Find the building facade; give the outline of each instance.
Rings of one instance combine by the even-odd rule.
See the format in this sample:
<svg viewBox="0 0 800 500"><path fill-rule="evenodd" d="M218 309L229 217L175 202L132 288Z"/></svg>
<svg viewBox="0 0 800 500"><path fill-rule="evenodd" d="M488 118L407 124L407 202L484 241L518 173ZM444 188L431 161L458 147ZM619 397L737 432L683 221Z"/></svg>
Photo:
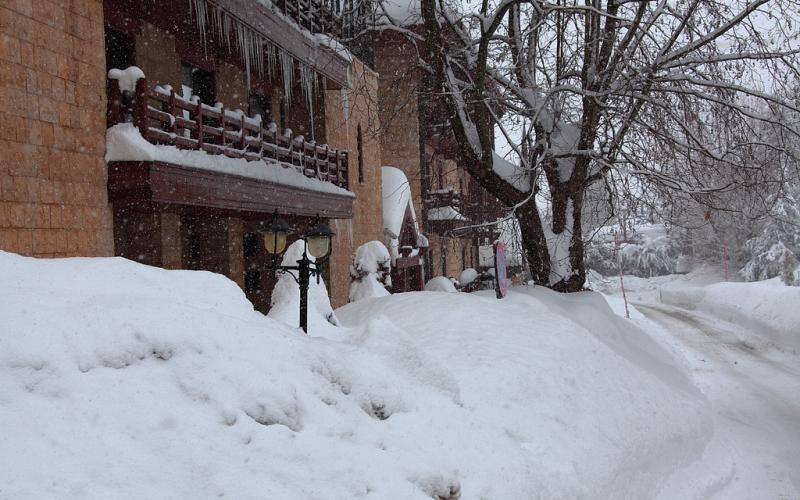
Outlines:
<svg viewBox="0 0 800 500"><path fill-rule="evenodd" d="M351 254L359 244L382 237L379 141L366 131L378 129L377 75L335 42L337 15L311 3L299 13L290 6L269 6L255 0L166 2L121 0L57 2L32 0L6 2L0 8L0 59L2 78L0 173L0 249L35 256L119 256L168 269L202 269L225 274L241 286L259 310L267 310L273 281L257 231L277 212L295 225L297 237L318 213L337 231L326 273L335 305L346 302Z"/></svg>

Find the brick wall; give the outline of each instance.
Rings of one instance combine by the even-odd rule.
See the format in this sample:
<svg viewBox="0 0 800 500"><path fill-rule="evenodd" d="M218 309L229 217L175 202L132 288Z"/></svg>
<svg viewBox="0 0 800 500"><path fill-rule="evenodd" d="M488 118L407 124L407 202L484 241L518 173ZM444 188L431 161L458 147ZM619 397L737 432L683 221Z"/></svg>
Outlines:
<svg viewBox="0 0 800 500"><path fill-rule="evenodd" d="M106 172L103 158L105 145L105 73L102 2L98 0L49 1L45 0L6 0L0 3L0 249L35 256L111 255L113 251L112 220L106 192Z"/></svg>
<svg viewBox="0 0 800 500"><path fill-rule="evenodd" d="M336 232L334 239L330 265L330 278L329 289L334 307L345 304L348 300L350 282L349 267L356 248L367 241L383 239L382 195L381 186L381 143L379 135L380 127L377 104L378 90L378 76L355 59L353 75L353 86L347 93L347 97L339 90L326 90L325 107L327 142L333 146L349 150L349 181L351 191L356 192L353 221L342 220L337 222L332 221L331 226ZM357 137L359 124L362 130L363 182L359 182ZM352 226L352 240L349 238ZM349 109L349 116L344 116Z"/></svg>
<svg viewBox="0 0 800 500"><path fill-rule="evenodd" d="M422 214L419 121L417 90L416 49L400 36L390 33L382 35L375 44L375 68L379 75L379 105L381 121L381 152L383 165L396 167L404 171L409 181L416 213L418 217Z"/></svg>

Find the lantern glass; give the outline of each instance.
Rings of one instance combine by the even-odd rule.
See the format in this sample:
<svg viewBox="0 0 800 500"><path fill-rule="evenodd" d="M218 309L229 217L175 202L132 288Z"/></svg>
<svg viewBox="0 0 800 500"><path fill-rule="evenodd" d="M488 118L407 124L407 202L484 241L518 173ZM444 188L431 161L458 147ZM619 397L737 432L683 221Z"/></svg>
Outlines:
<svg viewBox="0 0 800 500"><path fill-rule="evenodd" d="M330 249L330 236L324 235L313 235L306 238L308 253L315 258L318 259L326 256Z"/></svg>
<svg viewBox="0 0 800 500"><path fill-rule="evenodd" d="M288 233L285 231L276 231L270 230L264 233L264 243L266 251L271 254L279 254L283 252L286 246Z"/></svg>

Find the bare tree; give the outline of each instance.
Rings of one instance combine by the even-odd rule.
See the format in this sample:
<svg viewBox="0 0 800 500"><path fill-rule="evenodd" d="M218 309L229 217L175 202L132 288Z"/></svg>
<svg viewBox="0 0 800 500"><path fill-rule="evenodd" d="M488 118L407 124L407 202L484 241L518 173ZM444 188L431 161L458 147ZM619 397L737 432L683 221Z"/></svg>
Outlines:
<svg viewBox="0 0 800 500"><path fill-rule="evenodd" d="M632 0L482 0L480 5L449 4L444 0L421 0L420 12L423 29L405 30L420 50L422 67L430 74L429 88L445 105L463 164L477 182L516 212L533 280L559 291L581 290L585 277L582 225L585 192L591 184L608 180L609 175L635 175L642 179L636 185L683 193L702 203L714 204L720 196L767 182L781 183L749 162L747 151L755 147L782 149L774 135L797 140L795 129L781 116L799 109L779 96L798 74L792 22L797 4L791 1L683 0L638 1ZM501 131L521 161L514 172L495 153L495 130ZM385 7L383 29L401 30Z"/></svg>

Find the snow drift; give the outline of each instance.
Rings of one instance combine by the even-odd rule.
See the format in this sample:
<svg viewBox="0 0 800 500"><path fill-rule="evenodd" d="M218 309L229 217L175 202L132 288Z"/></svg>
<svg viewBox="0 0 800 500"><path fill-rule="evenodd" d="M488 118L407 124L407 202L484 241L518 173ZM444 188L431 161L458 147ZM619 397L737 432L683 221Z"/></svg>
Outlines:
<svg viewBox="0 0 800 500"><path fill-rule="evenodd" d="M0 253L0 425L9 432L0 433L0 497L120 499L158 498L393 499L458 498L639 498L651 495L671 470L693 460L709 436L706 404L670 359L641 332L615 318L599 297L584 293L569 300L542 292L514 293L505 301L469 294L413 293L360 301L336 311L347 327L334 327L321 316L313 324L326 329L326 338L307 337L295 328L255 312L238 287L224 277L206 272L160 270L118 258L39 260Z"/></svg>
<svg viewBox="0 0 800 500"><path fill-rule="evenodd" d="M759 334L777 347L800 352L800 287L785 286L778 277L767 281L744 283L723 282L701 287L666 287L660 290L659 297L662 302L687 309L700 311L729 322L742 325Z"/></svg>

